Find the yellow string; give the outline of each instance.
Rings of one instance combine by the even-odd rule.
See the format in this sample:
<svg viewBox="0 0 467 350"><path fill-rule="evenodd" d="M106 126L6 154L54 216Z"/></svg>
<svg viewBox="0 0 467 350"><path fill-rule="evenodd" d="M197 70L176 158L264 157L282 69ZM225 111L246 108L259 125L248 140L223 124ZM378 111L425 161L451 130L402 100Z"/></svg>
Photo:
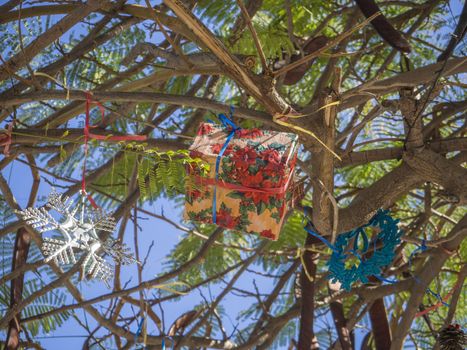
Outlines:
<svg viewBox="0 0 467 350"><path fill-rule="evenodd" d="M309 273L305 263L304 257L305 249L301 248L298 248L296 258L300 258L302 266L303 266L303 270L305 273L305 274L311 283L312 281L313 283L314 279Z"/></svg>
<svg viewBox="0 0 467 350"><path fill-rule="evenodd" d="M152 289L160 289L176 294L181 295L185 295L189 293L187 292L179 291L169 287L174 286L184 286L190 288L190 287L191 286L186 283L178 281L174 281L176 282L172 282L163 284L156 285L149 287Z"/></svg>
<svg viewBox="0 0 467 350"><path fill-rule="evenodd" d="M58 80L51 76L46 73L42 72L34 72L33 74L36 76L42 76L47 78L51 80L57 84L58 85L62 87L66 90L66 100L69 100L70 98L70 89L67 84L65 74L63 77L63 84L58 81Z"/></svg>
<svg viewBox="0 0 467 350"><path fill-rule="evenodd" d="M317 113L322 110L329 107L334 106L341 104L341 102L339 101L334 101L322 106L313 112L312 113L295 115L289 115L286 117L293 119L298 119L304 117L310 116Z"/></svg>
<svg viewBox="0 0 467 350"><path fill-rule="evenodd" d="M273 117L273 121L278 124L307 134L311 136L319 143L328 151L341 161L342 161L341 157L338 155L330 148L320 139L316 135L316 134L311 131L298 126L281 120L281 118L299 119L308 116L312 114L300 115L302 114L295 115L276 113ZM315 113L332 106L340 104L340 101L335 101L325 105L321 107L313 113Z"/></svg>
<svg viewBox="0 0 467 350"><path fill-rule="evenodd" d="M304 255L306 251L310 251L310 248L297 248L296 259L299 258L303 267L305 274L311 283L312 282L314 281L314 279L309 273L305 263L304 256ZM313 249L312 251L314 251Z"/></svg>
<svg viewBox="0 0 467 350"><path fill-rule="evenodd" d="M305 264L304 256L305 252L309 251L312 252L324 255L328 254L324 251L320 250L309 247L308 248L298 247L296 253L295 259L301 258L300 259L301 263L303 267L305 274L311 283L315 280L314 279L310 274Z"/></svg>
<svg viewBox="0 0 467 350"><path fill-rule="evenodd" d="M147 342L147 323L148 311L147 313L148 305L146 301L145 306L145 314L143 328L143 345L146 346Z"/></svg>

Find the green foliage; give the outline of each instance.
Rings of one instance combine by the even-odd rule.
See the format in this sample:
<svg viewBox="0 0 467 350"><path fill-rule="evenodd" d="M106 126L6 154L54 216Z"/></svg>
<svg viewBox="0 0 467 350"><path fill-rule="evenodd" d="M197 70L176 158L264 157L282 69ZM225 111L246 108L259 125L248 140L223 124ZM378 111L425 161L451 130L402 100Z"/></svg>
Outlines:
<svg viewBox="0 0 467 350"><path fill-rule="evenodd" d="M55 289L54 291L46 293L46 294L34 300L34 302L25 307L22 312L22 317L27 318L54 310L59 307L64 305L67 297L67 293L60 289ZM71 312L67 310L46 317L42 317L38 320L27 323L26 327L31 333L34 336L40 333L49 333L61 327L66 320L70 317ZM44 287L44 285L36 279L28 279L24 286L23 296L26 298L30 295ZM8 291L6 287L5 289L1 290L2 296L1 295L2 301L4 297L3 293Z"/></svg>
<svg viewBox="0 0 467 350"><path fill-rule="evenodd" d="M303 243L307 234L305 230L304 231L303 215L297 211L294 211L288 218L282 229L278 240L271 243L270 248L271 251L293 251L303 247ZM274 271L288 261L288 256L271 254L264 259L261 259L262 267L267 271Z"/></svg>
<svg viewBox="0 0 467 350"><path fill-rule="evenodd" d="M137 174L138 184L140 191L140 197L143 202L147 198L155 198L164 191L169 197L173 197L177 195L185 192L187 184L187 173L186 169L188 166L200 169L200 174L204 175L209 169L208 165L198 158L192 158L187 150L161 152L151 149L143 149L135 145L134 149L138 151L144 150L145 155L137 165Z"/></svg>
<svg viewBox="0 0 467 350"><path fill-rule="evenodd" d="M203 17L208 23L212 24L225 26L230 27L240 13L236 6L235 0L218 1L202 0L197 3L197 9Z"/></svg>
<svg viewBox="0 0 467 350"><path fill-rule="evenodd" d="M259 39L262 44L265 55L268 58L283 57L284 53L291 53L295 51L294 47L289 38L286 28L279 28L273 20L273 17L266 12L259 12L254 18L253 22ZM245 54L253 55L257 53L256 48L250 45L253 40L250 31L245 31L240 39L233 48L234 52Z"/></svg>
<svg viewBox="0 0 467 350"><path fill-rule="evenodd" d="M21 314L22 318L27 318L45 313L65 304L67 293L60 289L55 289L35 299L23 309ZM23 324L23 325L32 336L36 336L40 333L49 333L59 328L71 315L69 311L63 311L40 319ZM9 235L0 240L0 249L1 255L0 264L4 275L9 273L13 256L14 242L13 235ZM26 298L44 287L44 283L42 277L38 274L27 274L25 280L23 290L23 298ZM0 308L4 310L8 309L10 305L10 282L0 285ZM35 261L43 257L36 245L31 245L30 250L29 261Z"/></svg>
<svg viewBox="0 0 467 350"><path fill-rule="evenodd" d="M187 151L157 151L146 145L129 144L115 145L92 140L86 168L92 170L109 161L121 151L125 155L112 163L111 170L92 183L99 205L111 210L127 197L130 193L129 184L133 178L139 191L139 205L143 207L163 197L180 211L184 192L192 183L187 182L186 166L198 167L203 174L208 172L208 166L199 159L192 158ZM319 57L300 81L292 86L281 86L279 93L298 110L309 103L323 74L331 62L342 69L344 79L341 88L342 93L368 81L383 79L401 72L400 58L368 25L338 50L352 53L331 61L328 57ZM75 89L94 90L135 64L122 65L122 61L136 44L147 41L159 45L163 39L151 20L128 27L103 44L66 65L54 77ZM321 33L331 38L345 31L348 19L362 20L350 1L291 0L293 35L304 41ZM410 20L397 20L397 26L411 40L412 52L408 56L414 69L434 62L438 54L436 47L444 48L455 23L450 16L447 4L441 2L414 32L411 28L421 20L422 9ZM200 262L176 278L193 286L240 263L252 253L260 240L257 236L225 231ZM298 52L289 36L285 0L263 0L261 7L253 18L253 23L269 63L287 53ZM236 54L259 55L247 27L234 45L230 45L231 30L241 13L235 0L202 0L197 2L193 12ZM288 218L278 241L270 243L266 252L257 259L255 268L270 275L282 275L300 252L306 237L302 214L295 210ZM345 208L358 192L370 186L401 164L401 160L386 160L336 169L335 194L340 208ZM385 110L362 129L353 144L359 147L348 151L357 152L389 147L403 147L400 141L367 142L377 139L404 138L403 120L399 112ZM443 238L465 214L465 208L456 208L440 199L441 186L430 184L435 213L411 235L430 240ZM38 54L30 64L33 71L66 56L90 31L103 14L99 12ZM215 225L199 225L182 235L180 240L165 257L165 272L179 267L194 257L206 241L199 234L209 237L215 229ZM426 189L420 187L401 197L391 209L407 230L414 226L414 219L425 214ZM221 75L213 93L213 101L260 110L265 110L227 75ZM60 148L60 164L49 170L46 162L57 154L36 156L38 165L63 177L79 178L83 159L83 147L77 143L72 151ZM119 118L107 128L113 132L138 133L153 120L154 103L140 102L130 112ZM15 108L18 125L30 127L71 102L52 100L24 104ZM465 241L457 254L448 259L440 276L430 283L430 289L445 295L456 285L458 268L467 260L467 249ZM443 117L443 109L431 114L433 107L441 101L446 103L446 108L456 106L450 102L466 100L465 90L461 86L448 85L430 102L422 117L424 126ZM174 75L165 83L157 83L144 87L140 91L182 95L186 95L200 75ZM21 19L23 45L28 45L55 22L56 15ZM21 316L28 317L46 312L64 304L64 291L57 289L39 298L26 308ZM18 20L1 26L0 50L4 59L20 52ZM241 324L234 336L239 342L247 338L252 325L262 310L262 305L256 298L238 313ZM157 125L172 132L183 133L197 109L185 106ZM326 322L328 306L320 304L317 313L316 334L322 348L330 348L337 334ZM272 306L270 316L275 317L281 315L297 302L294 292L295 282L292 276ZM60 327L71 314L61 313L25 325L31 335L48 333ZM455 114L444 120L436 138L450 138L463 136L465 115ZM385 15L392 20L411 10L413 5L424 5L426 0L414 0L405 3L377 1ZM410 294L403 292L386 299L389 315L395 328ZM6 234L0 241L0 267L4 275L10 268L15 234ZM414 324L413 334L421 347L432 348L433 339L425 321L420 317ZM282 328L271 348L285 348L297 334L297 322L291 321ZM118 85L103 89L107 92L163 69L150 64L139 73L125 77ZM42 288L42 280L29 272L26 279L24 298ZM3 199L0 203L3 226L17 219ZM373 99L356 112L355 126L359 124L376 104ZM448 309L443 307L430 314L430 319L436 327L444 322ZM352 119L351 112L343 111L337 119L339 132L345 131ZM122 12L110 14L113 18L99 35L129 18ZM202 51L198 46L177 35L180 46L186 53ZM4 310L9 305L9 282L0 287L0 302ZM39 249L32 243L28 263L43 259ZM328 252L323 248L318 264L318 273L323 276ZM266 127L257 122L238 118L242 128ZM83 114L70 120L65 127L82 127ZM346 316L357 298L350 297L342 299ZM417 246L406 243L401 253L406 259ZM0 82L0 90L7 90L16 82L14 78ZM380 104L385 99L398 99L398 93L382 94L377 97ZM437 302L431 295L424 295L423 302L427 307ZM49 268L40 269L45 279L56 278ZM97 109L91 112L93 124L97 124L101 117ZM216 320L209 319L214 334L221 334ZM223 320L231 316L220 304L218 311ZM463 310L467 307L465 297L461 295L457 310ZM174 107L162 103L157 109L158 114ZM465 316L458 311L455 319L460 323L466 323ZM100 344L105 348L116 347L112 339ZM118 112L122 103L105 102ZM327 292L322 287L315 299L322 300ZM23 67L17 73L26 78L31 73ZM43 89L57 89L56 83L48 82ZM59 143L42 141L34 146L40 147ZM215 279L209 285L221 288L220 279ZM200 97L207 93L203 86L195 95ZM311 204L311 190L302 204ZM310 154L301 151L300 159L309 159ZM450 77L448 81L462 83L459 77ZM212 117L211 111L204 111L203 118ZM364 318L361 322L368 328L372 325ZM348 136L340 146L348 147ZM204 337L206 328L196 333ZM28 91L12 92L17 95Z"/></svg>
<svg viewBox="0 0 467 350"><path fill-rule="evenodd" d="M290 340L294 337L297 332L298 328L298 326L296 322L290 321L282 328L277 336L276 340L275 340L270 348L273 349L283 349L288 346L290 345Z"/></svg>
<svg viewBox="0 0 467 350"><path fill-rule="evenodd" d="M250 241L247 236L233 232L231 233L226 233L218 241L219 243L212 246L204 257L202 264L196 265L179 277L188 284L193 285L202 281L207 278L221 272L234 265L240 262L244 257L238 249L225 249L229 244L233 244L246 247ZM187 234L177 245L171 253L172 259L165 264L167 269L174 269L193 258L197 253L205 241L197 235L191 234ZM213 225L203 225L197 228L202 234L209 235L212 231Z"/></svg>
<svg viewBox="0 0 467 350"><path fill-rule="evenodd" d="M102 189L111 188L112 196L122 197L128 195L128 184L133 175L134 168L136 171L136 176L138 188L140 192L139 198L142 203L146 201L153 201L161 196L166 196L170 198L174 198L185 192L187 185L194 185L190 182L187 182L187 176L186 167L189 166L199 169L200 174L205 174L209 169L209 165L205 163L199 158L192 158L187 150L161 152L143 145L134 143L130 143L125 145L123 149L124 155L122 160L113 163L109 174L98 179L95 184L97 187ZM103 204L110 203L110 198L98 194Z"/></svg>

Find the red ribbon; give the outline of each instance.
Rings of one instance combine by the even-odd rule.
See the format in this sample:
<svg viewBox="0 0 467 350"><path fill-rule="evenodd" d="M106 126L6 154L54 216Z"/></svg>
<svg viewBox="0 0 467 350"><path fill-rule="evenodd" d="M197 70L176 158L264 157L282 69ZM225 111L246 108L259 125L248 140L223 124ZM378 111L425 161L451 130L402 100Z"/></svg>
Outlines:
<svg viewBox="0 0 467 350"><path fill-rule="evenodd" d="M103 140L110 141L146 141L148 136L144 135L132 135L110 136L100 135L92 133L90 130L99 127L90 125L90 106L93 102L97 105L101 112L101 120L104 121L105 119L105 110L103 106L97 101L93 101L92 96L90 92L86 92L86 113L84 131L84 160L82 172L81 190L87 197L91 204L95 208L99 208L95 202L92 198L86 191L86 182L85 178L86 170L86 164L88 153L88 147L89 139Z"/></svg>
<svg viewBox="0 0 467 350"><path fill-rule="evenodd" d="M85 140L86 143L89 139L89 138L98 140L117 141L147 141L147 135L132 135L110 136L100 135L91 133L90 130L99 127L97 126L90 126L90 106L93 102L97 105L101 112L102 123L105 119L105 110L103 106L97 101L93 101L91 93L86 92L86 117L84 130Z"/></svg>
<svg viewBox="0 0 467 350"><path fill-rule="evenodd" d="M293 169L291 169L289 177L283 186L271 188L262 188L250 187L226 182L222 180L216 180L212 178L207 178L199 176L195 176L194 178L199 184L204 185L214 185L233 190L243 192L250 192L270 194L272 195L277 194L277 195L284 194L286 191L293 174Z"/></svg>
<svg viewBox="0 0 467 350"><path fill-rule="evenodd" d="M2 139L0 139L0 146L4 146L4 149L3 154L7 157L10 155L9 150L10 152L10 148L12 141L12 129L14 125L14 121L10 123L9 123L7 127L7 131L5 134L1 135Z"/></svg>
<svg viewBox="0 0 467 350"><path fill-rule="evenodd" d="M437 309L443 305L443 302L446 303L452 295L457 288L462 288L461 283L462 279L458 279L458 280L450 292L436 304L429 307L424 310L417 313L416 312L415 318L417 318Z"/></svg>

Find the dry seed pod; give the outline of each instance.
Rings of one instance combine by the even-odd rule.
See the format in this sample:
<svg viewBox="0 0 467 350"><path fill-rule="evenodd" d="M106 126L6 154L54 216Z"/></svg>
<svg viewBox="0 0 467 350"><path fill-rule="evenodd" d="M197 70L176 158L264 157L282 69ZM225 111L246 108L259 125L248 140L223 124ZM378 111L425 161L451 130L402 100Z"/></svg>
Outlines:
<svg viewBox="0 0 467 350"><path fill-rule="evenodd" d="M449 325L443 328L439 333L438 339L440 346L441 350L463 350L467 344L467 335L464 333L459 324Z"/></svg>
<svg viewBox="0 0 467 350"><path fill-rule="evenodd" d="M385 16L381 14L371 21L371 23L380 36L390 45L396 49L403 52L408 53L411 51L411 47L409 43L402 35L399 31L395 29ZM380 9L374 0L354 0L364 15L368 18L380 11Z"/></svg>

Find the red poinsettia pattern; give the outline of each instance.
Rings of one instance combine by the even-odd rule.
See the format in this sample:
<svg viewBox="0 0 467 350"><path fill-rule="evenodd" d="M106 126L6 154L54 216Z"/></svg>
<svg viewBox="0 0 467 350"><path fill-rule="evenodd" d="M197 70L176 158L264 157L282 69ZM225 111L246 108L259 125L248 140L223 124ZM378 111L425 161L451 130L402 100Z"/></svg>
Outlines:
<svg viewBox="0 0 467 350"><path fill-rule="evenodd" d="M267 229L262 231L261 230L260 235L266 238L272 239L276 239L276 238L271 229Z"/></svg>
<svg viewBox="0 0 467 350"><path fill-rule="evenodd" d="M236 131L236 137L247 139L255 139L260 137L263 136L263 131L257 128L254 128L250 129L240 129Z"/></svg>
<svg viewBox="0 0 467 350"><path fill-rule="evenodd" d="M239 224L241 219L239 216L235 217L231 215L232 210L225 207L226 206L221 206L220 210L216 212L217 216L217 220L216 224L218 224L218 225L229 229L233 229L237 228Z"/></svg>
<svg viewBox="0 0 467 350"><path fill-rule="evenodd" d="M221 151L224 146L224 144L215 144L211 146L211 149L214 154L220 154ZM233 150L233 145L231 145L229 144L226 148L223 154L223 156L230 156Z"/></svg>

